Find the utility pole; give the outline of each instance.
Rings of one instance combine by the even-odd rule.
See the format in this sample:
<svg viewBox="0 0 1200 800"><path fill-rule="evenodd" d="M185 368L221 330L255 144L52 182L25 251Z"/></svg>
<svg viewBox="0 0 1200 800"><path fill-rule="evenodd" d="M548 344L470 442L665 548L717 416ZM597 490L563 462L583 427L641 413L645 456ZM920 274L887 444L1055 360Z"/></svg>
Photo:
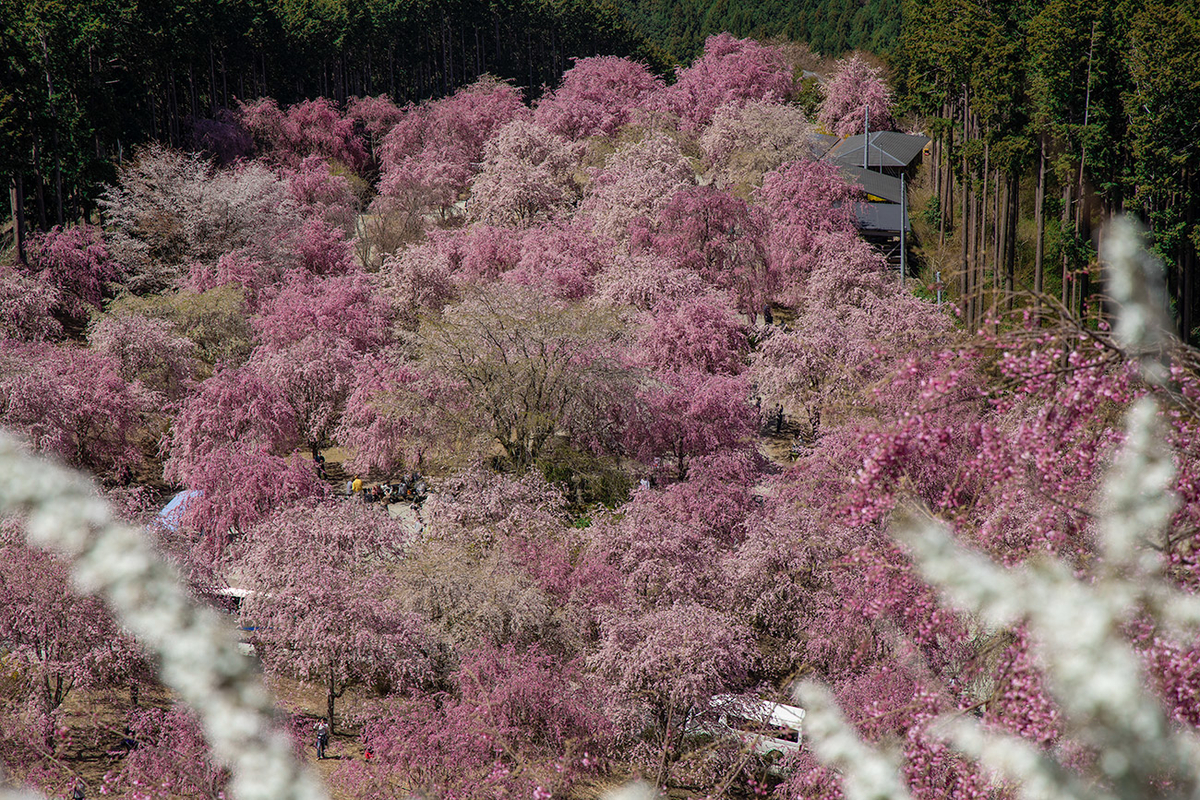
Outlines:
<svg viewBox="0 0 1200 800"><path fill-rule="evenodd" d="M903 288L906 277L906 230L908 222L906 190L905 174L901 171L901 202L902 214L900 230L900 283Z"/></svg>
<svg viewBox="0 0 1200 800"><path fill-rule="evenodd" d="M863 157L863 166L864 170L868 169L868 153L869 131L869 105L864 105L864 134Z"/></svg>

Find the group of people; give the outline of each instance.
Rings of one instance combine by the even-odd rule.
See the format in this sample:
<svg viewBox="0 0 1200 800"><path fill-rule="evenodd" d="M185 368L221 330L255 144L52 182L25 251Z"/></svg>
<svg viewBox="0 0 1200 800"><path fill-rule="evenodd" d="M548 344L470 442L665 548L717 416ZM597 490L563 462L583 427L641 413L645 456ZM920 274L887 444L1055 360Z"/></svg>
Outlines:
<svg viewBox="0 0 1200 800"><path fill-rule="evenodd" d="M366 502L376 502L385 505L395 502L422 503L428 493L428 487L424 478L415 472L395 483L382 483L367 487L359 476L346 483L346 495L360 499Z"/></svg>

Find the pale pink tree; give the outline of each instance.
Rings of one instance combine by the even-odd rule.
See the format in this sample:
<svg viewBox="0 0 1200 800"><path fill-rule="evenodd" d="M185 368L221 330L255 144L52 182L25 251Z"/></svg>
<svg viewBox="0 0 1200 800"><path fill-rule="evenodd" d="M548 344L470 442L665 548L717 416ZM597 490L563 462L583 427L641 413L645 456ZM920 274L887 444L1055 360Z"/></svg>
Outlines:
<svg viewBox="0 0 1200 800"><path fill-rule="evenodd" d="M872 66L857 53L848 58L840 60L833 75L823 88L824 96L818 114L818 120L825 129L838 136L848 136L863 133L868 124L871 131L888 131L897 129L892 113L893 105L892 93L882 77L880 69Z"/></svg>
<svg viewBox="0 0 1200 800"><path fill-rule="evenodd" d="M534 121L569 140L579 140L593 136L611 136L634 119L637 112L648 107L650 99L663 88L662 79L652 74L644 64L614 55L575 59L571 68L564 72L559 87L541 98L534 110Z"/></svg>
<svg viewBox="0 0 1200 800"><path fill-rule="evenodd" d="M793 89L792 68L780 48L760 44L750 39L738 39L727 32L707 37L703 54L689 66L678 72L676 82L662 91L658 101L664 109L676 115L683 130L690 133L697 132L711 121L717 108L730 103L744 103L757 100L781 102L789 98Z"/></svg>
<svg viewBox="0 0 1200 800"><path fill-rule="evenodd" d="M654 134L619 148L608 157L603 168L596 170L590 183L586 187L579 213L591 220L598 235L618 240L627 238L629 224L639 218L654 219L678 191L696 184L694 168L682 153L677 142L662 134Z"/></svg>
<svg viewBox="0 0 1200 800"><path fill-rule="evenodd" d="M659 490L639 489L617 516L603 519L589 538L598 556L614 568L621 583L622 602L629 608L644 609L668 607L681 600L691 600L718 608L734 595L721 578L722 565L746 536L749 518L756 508L749 489L759 477L759 466L747 452L726 452L697 459L688 481L672 483Z"/></svg>
<svg viewBox="0 0 1200 800"><path fill-rule="evenodd" d="M815 130L798 107L764 100L758 100L745 103L730 103L717 108L710 123L699 137L699 144L714 174L714 181L718 186L743 194L760 185L764 174L788 162L817 156L811 135Z"/></svg>
<svg viewBox="0 0 1200 800"><path fill-rule="evenodd" d="M152 145L140 152L119 171L117 184L108 188L98 203L105 216L107 243L111 252L127 271L126 284L134 292L158 291L172 284L184 267L199 259L190 217L201 202L201 185L211 177L212 166L197 156L178 153L158 145Z"/></svg>
<svg viewBox="0 0 1200 800"><path fill-rule="evenodd" d="M124 267L123 283L127 289L138 294L158 292L173 286L198 262L211 264L232 251L242 250L255 260L268 264L276 258L278 243L298 225L300 216L285 184L273 171L259 163L242 163L234 168L217 171L194 155L188 156L153 144L120 171L117 185L109 188L99 202L105 216L106 244L113 258Z"/></svg>
<svg viewBox="0 0 1200 800"><path fill-rule="evenodd" d="M423 620L403 610L392 591L388 565L401 557L407 539L402 528L388 517L358 503L302 504L281 508L250 532L237 561L253 593L244 602L243 616L256 625L256 645L267 670L318 682L325 687L327 721L332 731L335 723L335 702L349 685L363 682L398 690L423 683L433 677L431 646Z"/></svg>
<svg viewBox="0 0 1200 800"><path fill-rule="evenodd" d="M604 623L600 648L593 657L593 667L615 688L607 708L619 726L627 731L652 730L657 752L647 752L643 757L644 767L655 771L657 785L664 785L680 747L689 719L707 709L712 696L744 687L755 658L750 632L724 612L705 607L693 601L681 599L675 604L637 614L620 614Z"/></svg>
<svg viewBox="0 0 1200 800"><path fill-rule="evenodd" d="M77 595L71 587L69 564L60 557L29 547L20 535L21 521L7 519L0 528L0 635L6 643L6 656L13 670L12 676L22 684L20 691L28 698L41 733L42 744L53 757L58 709L73 691L95 690L124 682L143 671L139 650L97 598Z"/></svg>
<svg viewBox="0 0 1200 800"><path fill-rule="evenodd" d="M472 219L495 225L525 226L539 219L553 218L565 214L578 198L575 176L582 154L582 146L569 143L547 129L528 121L519 119L502 126L485 144L482 167L472 181L469 202L469 214Z"/></svg>
<svg viewBox="0 0 1200 800"><path fill-rule="evenodd" d="M280 347L264 346L257 348L251 356L255 373L277 390L281 398L290 406L296 425L294 436L313 453L328 441L339 422L354 381L354 372L362 363L363 355L355 351L349 343L317 333Z"/></svg>
<svg viewBox="0 0 1200 800"><path fill-rule="evenodd" d="M192 389L198 366L197 347L194 341L180 335L169 321L133 313L118 315L105 315L94 322L89 331L89 343L94 351L117 359L120 377L127 382L139 381L145 386L171 400L179 400Z"/></svg>
<svg viewBox="0 0 1200 800"><path fill-rule="evenodd" d="M954 328L951 318L940 308L905 291L880 254L857 235L843 231L819 235L813 269L805 284L804 300L789 331L778 330L762 342L754 357L754 380L769 408L780 404L793 413L804 409L815 428L824 414L824 422L837 422L826 413L861 401L871 385L890 379L915 353L936 350ZM895 397L895 410L902 411L909 395Z"/></svg>
<svg viewBox="0 0 1200 800"><path fill-rule="evenodd" d="M547 302L544 296L527 288L510 284L472 292L444 314L427 318L418 335L425 367L459 389L434 406L448 432L460 431L502 448L512 466L521 473L537 464L544 451L559 439L581 444L603 430L609 410L629 387L628 373L621 366L620 339L611 316L601 311Z"/></svg>
<svg viewBox="0 0 1200 800"><path fill-rule="evenodd" d="M641 249L631 252L620 250L613 254L612 263L594 280L597 304L607 307L629 306L647 312L661 302L679 303L712 290L696 271L680 266L676 260L652 250Z"/></svg>
<svg viewBox="0 0 1200 800"><path fill-rule="evenodd" d="M567 525L563 487L550 484L540 472L530 471L522 475L498 473L481 465L453 473L439 483L420 511L425 526L408 551L410 557L393 571L394 591L405 598L411 609L432 621L445 645L462 654L483 647L528 649L535 645L547 653L561 654L566 661L594 636L598 604L612 601L616 589L611 572L589 568L596 562L584 554L586 544L581 531Z"/></svg>
<svg viewBox="0 0 1200 800"><path fill-rule="evenodd" d="M394 303L397 320L405 329L416 330L422 314L440 310L458 300L458 287L452 274L453 262L435 243L427 242L406 248L396 255L387 257L381 271L383 293Z"/></svg>

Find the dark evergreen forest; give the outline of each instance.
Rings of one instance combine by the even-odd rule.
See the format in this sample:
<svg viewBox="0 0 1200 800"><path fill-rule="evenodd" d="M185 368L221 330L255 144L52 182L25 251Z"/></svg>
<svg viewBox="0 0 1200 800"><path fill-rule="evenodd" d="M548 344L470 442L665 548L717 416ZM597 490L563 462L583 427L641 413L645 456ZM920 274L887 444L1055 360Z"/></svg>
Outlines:
<svg viewBox="0 0 1200 800"><path fill-rule="evenodd" d="M653 43L674 63L687 63L700 52L707 36L724 31L761 39L779 37L807 43L815 51L824 55L839 56L850 50L859 49L880 54L889 52L894 46L900 31L901 0L763 0L759 3L740 0L618 0L621 9L637 30Z"/></svg>
<svg viewBox="0 0 1200 800"><path fill-rule="evenodd" d="M1031 290L1076 315L1098 321L1104 313L1096 254L1101 223L1114 213L1133 212L1153 230L1155 248L1168 266L1174 312L1183 337L1195 342L1200 304L1194 275L1197 240L1200 92L1200 3L1122 0L978 3L973 0L904 0L902 36L890 58L900 111L922 122L934 142L931 197L926 211L942 246L957 249L956 255L941 254L943 272L957 275L964 318L972 325L986 312L981 301L989 283L1011 297L1012 288Z"/></svg>
<svg viewBox="0 0 1200 800"><path fill-rule="evenodd" d="M135 146L154 139L175 146L188 145L192 122L237 109L237 101L266 96L285 104L322 95L341 103L348 97L386 93L401 103L443 95L487 72L538 92L570 66L569 58L603 54L631 55L661 69L662 62L612 6L591 0L455 0L439 3L407 0L1 0L0 5L0 172L9 191L4 191L5 218L11 214L10 196L20 196L35 228L71 221L87 210L99 184L115 180L114 166Z"/></svg>

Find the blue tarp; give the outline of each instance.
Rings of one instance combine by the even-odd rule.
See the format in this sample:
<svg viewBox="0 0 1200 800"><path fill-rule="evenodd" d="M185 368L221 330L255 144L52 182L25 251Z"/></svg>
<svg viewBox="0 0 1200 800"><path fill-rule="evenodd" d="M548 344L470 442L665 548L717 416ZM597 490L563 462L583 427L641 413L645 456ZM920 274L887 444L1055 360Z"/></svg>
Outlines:
<svg viewBox="0 0 1200 800"><path fill-rule="evenodd" d="M198 490L185 490L176 494L167 505L162 508L156 517L156 523L170 532L175 532L179 528L188 503L192 498L202 496L202 492Z"/></svg>

